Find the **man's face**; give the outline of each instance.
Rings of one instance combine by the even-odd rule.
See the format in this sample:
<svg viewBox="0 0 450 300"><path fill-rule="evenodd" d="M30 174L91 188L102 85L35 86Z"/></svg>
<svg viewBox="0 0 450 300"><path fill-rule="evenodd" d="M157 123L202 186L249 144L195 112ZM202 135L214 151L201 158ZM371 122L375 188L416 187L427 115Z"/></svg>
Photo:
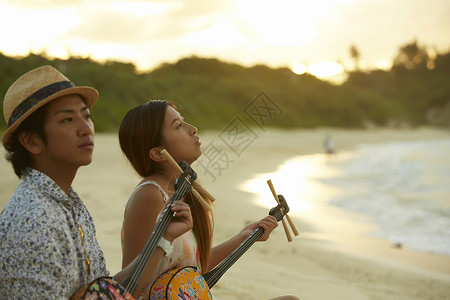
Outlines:
<svg viewBox="0 0 450 300"><path fill-rule="evenodd" d="M47 141L41 154L41 157L48 166L76 168L91 163L94 146L94 125L90 117L90 110L79 95L66 95L49 103L47 108L44 126L44 129Z"/></svg>

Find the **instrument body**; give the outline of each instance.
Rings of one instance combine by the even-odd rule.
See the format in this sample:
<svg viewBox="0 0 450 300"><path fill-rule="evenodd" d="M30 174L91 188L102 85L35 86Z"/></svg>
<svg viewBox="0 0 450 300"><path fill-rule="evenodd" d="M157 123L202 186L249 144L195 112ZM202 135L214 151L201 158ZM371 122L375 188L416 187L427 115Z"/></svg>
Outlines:
<svg viewBox="0 0 450 300"><path fill-rule="evenodd" d="M200 299L202 300L213 299L209 288L204 278L195 267L183 267L185 268L172 269L160 275L152 285L149 297L150 300L156 300L189 299Z"/></svg>

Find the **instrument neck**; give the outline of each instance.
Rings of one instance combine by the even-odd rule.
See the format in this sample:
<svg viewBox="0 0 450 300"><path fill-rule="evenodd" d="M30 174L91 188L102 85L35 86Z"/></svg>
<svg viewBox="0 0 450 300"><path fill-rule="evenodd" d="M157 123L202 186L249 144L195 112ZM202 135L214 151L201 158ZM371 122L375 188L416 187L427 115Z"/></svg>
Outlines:
<svg viewBox="0 0 450 300"><path fill-rule="evenodd" d="M203 275L207 283L209 288L212 288L219 280L226 271L262 236L264 232L264 228L258 227L228 256L211 271ZM279 211L279 212L275 213L274 217L279 221L282 217L283 213Z"/></svg>

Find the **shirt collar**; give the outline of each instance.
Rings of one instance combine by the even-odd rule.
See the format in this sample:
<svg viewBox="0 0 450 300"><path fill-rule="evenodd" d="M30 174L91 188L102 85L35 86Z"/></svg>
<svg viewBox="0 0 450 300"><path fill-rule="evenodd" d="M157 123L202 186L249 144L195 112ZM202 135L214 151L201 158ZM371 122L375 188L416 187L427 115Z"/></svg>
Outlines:
<svg viewBox="0 0 450 300"><path fill-rule="evenodd" d="M66 205L72 205L75 200L79 198L77 194L71 186L68 195L62 190L60 186L56 184L53 180L44 173L32 168L26 168L24 172L22 177L24 182L28 182L35 185L38 185L43 192L49 195L53 199Z"/></svg>

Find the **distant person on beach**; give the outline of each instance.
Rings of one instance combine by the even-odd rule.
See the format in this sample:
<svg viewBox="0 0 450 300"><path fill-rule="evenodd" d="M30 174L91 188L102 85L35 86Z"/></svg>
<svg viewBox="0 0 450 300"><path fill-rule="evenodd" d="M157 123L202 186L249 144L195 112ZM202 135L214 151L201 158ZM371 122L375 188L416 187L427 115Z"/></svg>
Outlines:
<svg viewBox="0 0 450 300"><path fill-rule="evenodd" d="M171 155L176 162L185 161L190 165L201 156L201 143L197 134L197 128L186 122L177 110L175 106L165 101L157 100L151 100L130 110L123 119L119 131L119 140L121 148L135 170L143 179L136 187L129 198L125 210L122 232L123 246L123 256L122 267L126 267L139 255L156 225L158 216L163 209L166 203L174 193L174 181L179 175L179 171L173 167L161 152L165 150ZM267 216L246 226L235 236L216 247L212 247L213 224L212 211L199 204L190 191L178 205L185 207L187 213L192 216L192 222L189 226L189 230L179 237L163 234L162 242L152 256L156 258L151 261L153 273L151 278L142 290L141 295L142 299L148 299L152 283L163 273L172 269L187 266L194 266L202 274L206 273L217 265L236 248L258 227L264 228L264 233L259 240L266 241L272 231L277 225L276 219L271 216ZM283 296L275 299L299 299L293 296ZM206 194L201 194L209 206L210 202ZM189 224L181 217L179 221L184 226ZM257 274L261 276L269 276L270 270L265 274ZM177 214L173 219L179 219Z"/></svg>
<svg viewBox="0 0 450 300"><path fill-rule="evenodd" d="M327 134L325 137L323 144L325 152L329 158L334 157L336 154L335 145L333 139L331 135Z"/></svg>

